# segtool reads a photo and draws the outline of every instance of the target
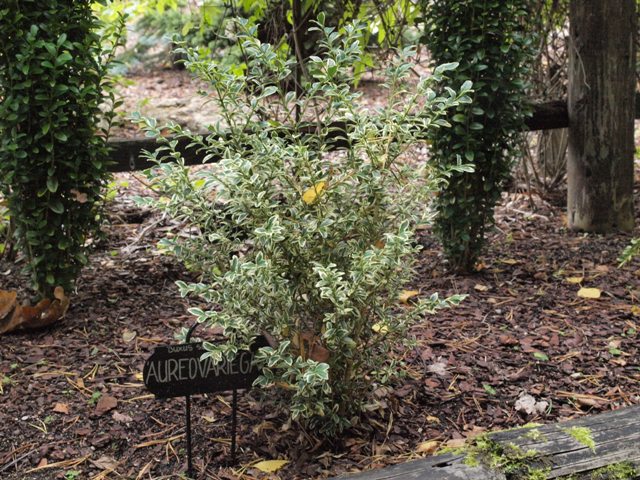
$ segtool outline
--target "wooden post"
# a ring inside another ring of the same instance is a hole
[[[636,0],[570,0],[570,36],[568,111],[569,115],[568,195],[568,223],[572,229],[596,232],[631,231],[634,225],[633,200],[635,65]]]

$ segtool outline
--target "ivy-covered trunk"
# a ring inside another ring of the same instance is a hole
[[[451,268],[461,272],[472,272],[484,243],[485,228],[493,221],[493,210],[499,198],[505,181],[510,175],[511,166],[518,149],[519,132],[523,130],[527,109],[525,97],[525,84],[531,57],[531,42],[526,34],[524,26],[527,20],[526,1],[522,0],[424,0],[426,31],[423,39],[430,51],[434,65],[450,62],[460,62],[460,66],[450,75],[455,86],[467,81],[473,82],[473,104],[465,104],[447,112],[447,119],[453,127],[431,131],[432,157],[444,168],[461,163],[470,163],[474,172],[463,171],[453,172],[438,198],[436,228]]]
[[[104,78],[106,71],[102,61],[113,53],[114,44],[103,50],[90,0],[68,1],[6,0],[0,10],[0,98],[0,188],[8,203],[18,245],[25,259],[35,289],[42,296],[50,297],[54,287],[61,286],[68,292],[80,269],[86,262],[86,247],[88,238],[98,227],[100,219],[99,200],[107,178],[106,131],[99,131],[98,122],[103,116],[99,108],[109,90]],[[112,116],[107,115],[107,124]]]

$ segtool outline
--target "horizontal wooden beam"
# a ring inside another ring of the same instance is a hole
[[[575,420],[532,428],[515,429],[487,434],[488,438],[496,444],[504,447],[505,461],[509,460],[509,451],[526,452],[531,455],[530,466],[542,469],[547,479],[567,478],[571,476],[582,478],[597,469],[627,462],[636,467],[636,474],[632,478],[637,479],[640,471],[640,404],[595,415],[589,415]],[[466,453],[455,453],[429,457],[389,467],[342,476],[339,480],[407,480],[411,479],[448,480],[460,479],[505,480],[507,475],[498,469],[491,470],[474,462],[465,463]],[[614,478],[603,475],[596,478]]]
[[[114,172],[140,171],[153,167],[155,164],[142,156],[144,151],[152,152],[162,145],[154,138],[133,138],[129,139],[117,138],[111,138],[108,143],[110,150],[110,160],[109,171]],[[177,139],[176,151],[180,152],[185,161],[185,165],[195,165],[202,164],[206,154],[194,148],[189,148],[190,141],[187,139]]]
[[[563,128],[567,128],[569,124],[567,105],[566,101],[557,100],[549,102],[534,104],[532,115],[526,119],[525,123],[529,131],[547,130]]]
[[[113,139],[109,141],[111,164],[109,168],[112,172],[138,171],[150,168],[154,164],[141,157],[142,151],[153,151],[160,145],[154,138],[135,138],[133,139]],[[566,101],[553,101],[533,105],[533,114],[525,123],[530,131],[564,128],[568,127],[569,122]],[[205,152],[193,147],[189,148],[189,140],[179,139],[176,150],[181,153],[186,165],[202,165],[205,155],[212,152]],[[636,98],[636,118],[640,118],[640,92]],[[332,138],[338,137],[338,129],[329,129],[333,132],[327,139],[330,143]],[[207,162],[212,163],[218,160],[213,156]],[[341,146],[338,142],[333,141],[333,146],[337,148]]]

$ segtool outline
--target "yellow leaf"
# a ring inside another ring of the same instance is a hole
[[[584,279],[584,277],[569,277],[565,279],[567,282],[573,284],[577,284],[581,283]]]
[[[596,299],[600,298],[601,294],[601,291],[597,288],[587,288],[583,287],[578,291],[577,295],[582,298],[592,299]]]
[[[476,291],[485,292],[489,290],[489,287],[485,285],[480,284],[476,284],[474,287],[474,288]]]
[[[374,332],[379,333],[385,334],[388,333],[388,327],[385,325],[381,323],[376,323],[371,327]]]
[[[406,304],[411,298],[417,296],[420,292],[417,290],[403,290],[398,297],[399,301]]]
[[[631,308],[631,313],[635,316],[640,316],[640,307],[636,306],[638,305],[633,305]]]
[[[504,264],[510,265],[514,265],[518,264],[518,261],[514,259],[501,259],[500,262]]]
[[[263,472],[268,473],[276,472],[284,466],[290,462],[286,460],[266,460],[258,463],[252,466]]]
[[[417,454],[418,453],[423,453],[429,455],[434,453],[437,449],[439,445],[439,442],[434,440],[429,440],[431,441],[426,441],[419,444],[418,445],[416,449]]]
[[[322,181],[317,183],[312,187],[305,191],[302,196],[302,200],[308,205],[314,204],[325,189],[326,182]]]

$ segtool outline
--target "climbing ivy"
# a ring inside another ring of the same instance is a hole
[[[112,27],[105,28],[106,42],[102,44],[90,0],[67,2],[55,0],[44,2],[33,0],[7,0],[0,9],[0,96],[3,100],[0,104],[0,191],[6,200],[15,229],[14,234],[31,276],[34,289],[42,296],[49,296],[55,286],[60,285],[69,290],[80,269],[86,262],[87,240],[99,225],[101,191],[108,177],[106,137],[114,113],[103,115],[100,106],[106,101],[114,107],[115,100],[110,81],[106,79],[107,67],[117,46],[123,26],[122,20]],[[104,121],[102,129],[97,126],[100,120]]]
[[[431,52],[433,63],[460,62],[460,66],[451,76],[453,85],[472,80],[475,93],[472,104],[462,105],[447,113],[447,118],[454,128],[431,131],[433,159],[444,167],[462,161],[474,164],[474,172],[455,172],[438,198],[436,228],[452,269],[464,272],[472,271],[483,246],[486,227],[492,220],[494,208],[505,182],[509,177],[513,159],[518,154],[519,135],[529,111],[525,99],[525,84],[532,56],[532,43],[524,27],[528,13],[526,0],[461,0],[453,2],[446,0],[422,0],[426,25],[423,39]]]

